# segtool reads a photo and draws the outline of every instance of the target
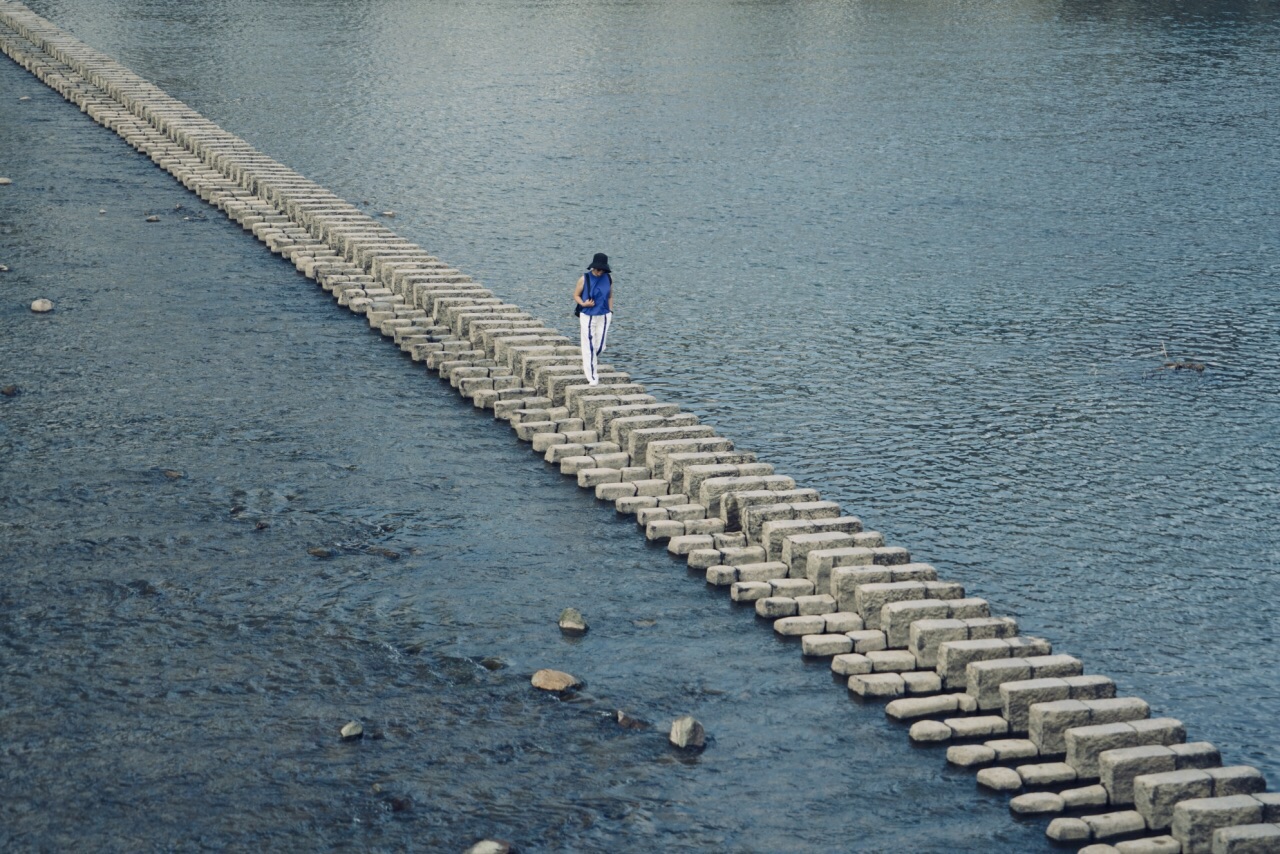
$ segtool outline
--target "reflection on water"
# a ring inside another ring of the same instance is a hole
[[[615,363],[858,516],[994,605],[1224,750],[1280,779],[1271,727],[1280,705],[1259,653],[1276,639],[1280,460],[1273,117],[1280,106],[1277,11],[1259,3],[681,3],[182,3],[45,0],[30,5],[274,156],[351,199],[398,212],[395,228],[566,330],[564,292],[592,251],[608,251],[619,273]],[[856,850],[1037,850],[1044,823],[1019,824],[932,751],[906,750],[904,734],[696,580],[362,328],[223,219],[182,220],[190,195],[11,65],[0,67],[0,142],[13,184],[0,199],[3,310],[0,379],[24,390],[0,401],[0,543],[5,743],[3,847],[183,845],[456,849],[489,833],[538,849],[829,850],[833,838]],[[697,762],[681,763],[664,748],[660,725],[688,711],[706,721],[716,743]],[[571,670],[589,683],[573,704],[529,696],[527,675],[542,665]],[[555,614],[570,603],[586,612],[593,632],[575,644],[554,632]],[[604,714],[623,706],[657,729],[619,732]],[[1161,370],[1165,356],[1207,362],[1203,375]],[[372,735],[354,746],[334,736],[353,717]],[[55,299],[57,312],[37,319],[25,307],[37,295]]]

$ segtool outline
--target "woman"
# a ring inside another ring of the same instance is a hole
[[[574,294],[575,303],[582,308],[579,317],[584,374],[590,386],[598,385],[598,356],[605,350],[608,331],[612,321],[612,307],[613,285],[607,254],[596,252],[587,271],[577,282]]]

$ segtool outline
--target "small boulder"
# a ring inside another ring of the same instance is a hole
[[[25,101],[29,101],[31,99],[30,96],[21,96],[17,99],[21,102]]]
[[[145,222],[151,223],[155,223],[160,221],[159,217],[155,215],[150,216],[146,217]]]
[[[0,273],[9,272],[10,268],[6,265],[2,264],[0,264]]]
[[[0,186],[4,185],[8,185],[12,184],[12,180],[6,177],[0,177]]]
[[[341,728],[340,733],[341,738],[348,741],[362,738],[364,733],[362,725],[355,721],[350,721]]]
[[[330,549],[321,547],[314,547],[307,550],[308,554],[314,557],[321,558],[329,558],[334,556],[334,551]]]
[[[677,719],[672,723],[669,735],[669,740],[672,744],[681,749],[701,749],[705,746],[706,734],[703,725],[693,717],[685,715]]]
[[[7,397],[13,397],[19,394],[20,390],[19,386],[10,384],[0,389],[0,394],[1,394]]]
[[[389,218],[393,218],[397,215],[395,211],[383,211],[382,216]]]
[[[495,671],[507,668],[507,665],[501,658],[493,657],[485,657],[480,660],[479,665],[489,671]]]
[[[54,306],[50,300],[44,298],[40,298],[33,301],[30,306],[31,311],[37,313],[46,313],[52,311]]]
[[[165,477],[172,480],[180,479],[184,477],[183,471],[167,469],[162,472]]]
[[[501,840],[484,839],[476,843],[466,850],[465,854],[513,854],[517,850],[511,843]]]
[[[578,687],[582,684],[577,678],[565,672],[549,669],[542,669],[533,674],[531,681],[533,687],[543,690],[557,692],[563,692]]]
[[[578,635],[585,634],[588,630],[588,625],[580,612],[574,608],[565,608],[562,612],[559,618],[559,627],[565,634]]]
[[[255,523],[255,530],[259,531],[268,529],[271,527],[269,522],[263,521],[259,521]]]

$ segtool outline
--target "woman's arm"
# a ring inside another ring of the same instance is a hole
[[[574,299],[577,304],[581,306],[588,307],[594,305],[594,300],[588,300],[585,301],[581,299],[584,285],[585,276],[578,278],[574,293]]]

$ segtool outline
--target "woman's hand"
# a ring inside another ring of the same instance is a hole
[[[590,300],[580,301],[580,304],[585,307],[592,307],[595,305],[595,301],[592,299],[588,299]]]

